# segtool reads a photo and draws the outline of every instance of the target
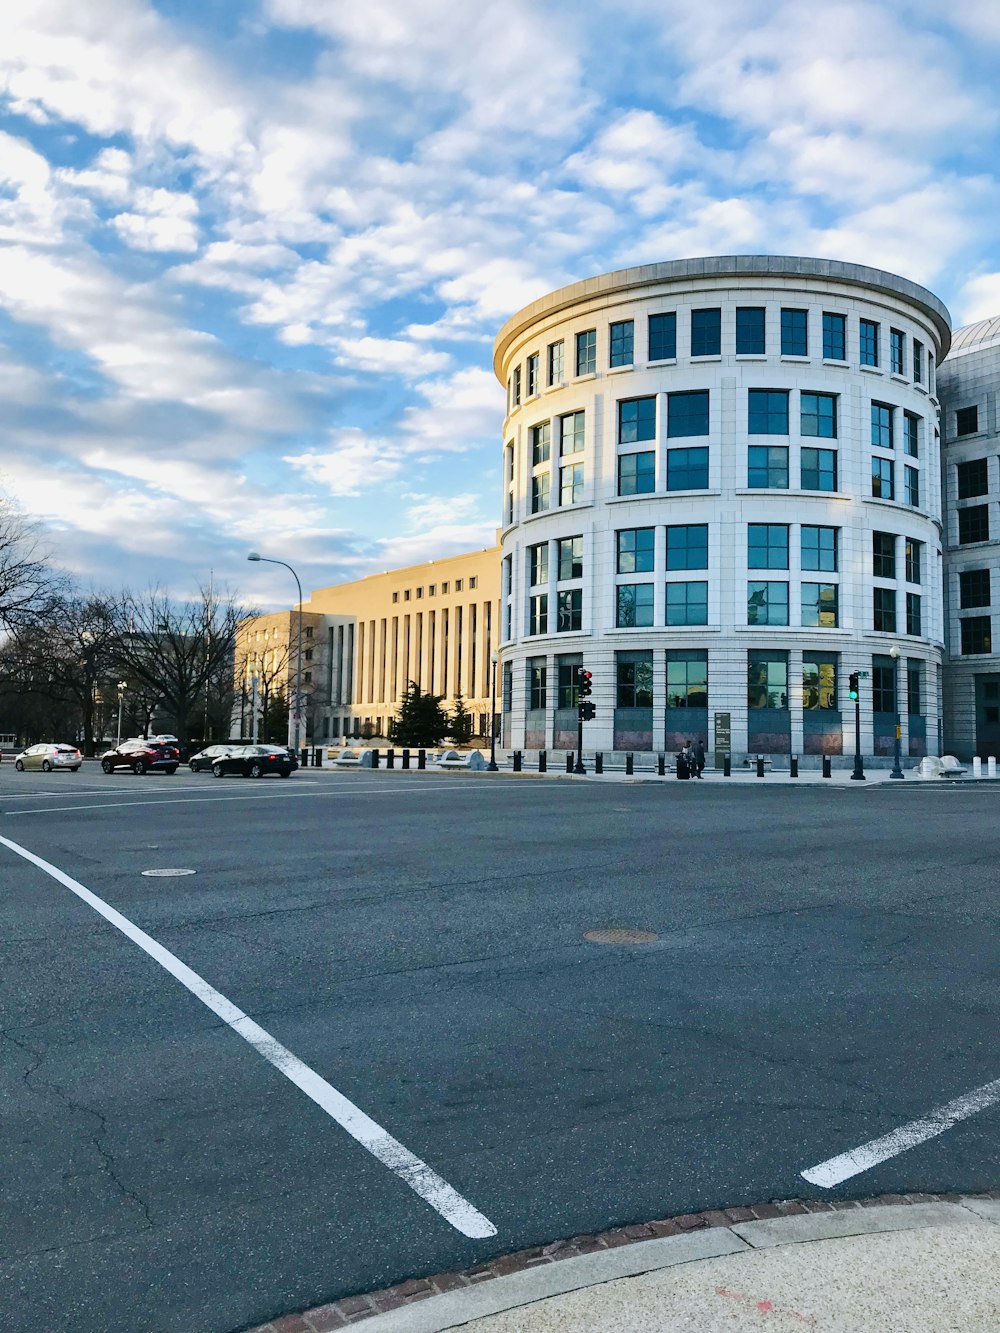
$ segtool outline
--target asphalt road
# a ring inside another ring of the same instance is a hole
[[[893,1191],[986,1190],[1000,1181],[1000,1104],[989,1105],[940,1134],[825,1191],[805,1181],[802,1170],[892,1131],[1000,1077],[998,962],[999,789],[595,784],[494,775],[300,772],[287,782],[192,777],[17,774],[0,768],[0,835],[87,888],[282,1045],[255,1044],[53,874],[0,844],[0,1330],[13,1333],[229,1333],[295,1309],[527,1246],[631,1221],[779,1197],[855,1197]],[[465,1236],[398,1172],[363,1146],[279,1067],[289,1052],[442,1178],[497,1234]],[[584,932],[622,928],[655,934],[644,944],[591,944]],[[143,869],[193,869],[184,877],[144,878]]]

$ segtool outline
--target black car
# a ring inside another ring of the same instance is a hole
[[[225,754],[215,759],[212,764],[212,773],[220,778],[229,774],[257,778],[273,774],[287,779],[298,766],[296,757],[286,749],[280,746],[259,744],[233,747]]]
[[[211,769],[215,760],[222,758],[235,748],[245,748],[229,743],[221,743],[208,746],[191,755],[187,762],[189,767],[192,772]]]
[[[160,740],[137,738],[126,741],[116,748],[108,751],[101,756],[101,767],[107,775],[120,768],[127,768],[140,775],[152,770],[174,775],[180,762],[179,750],[176,746]]]

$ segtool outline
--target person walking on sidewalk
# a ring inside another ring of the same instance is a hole
[[[703,779],[703,772],[706,761],[706,753],[700,737],[696,741],[693,751],[693,768],[694,776],[699,779]]]

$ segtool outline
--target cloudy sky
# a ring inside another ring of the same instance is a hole
[[[86,584],[142,587],[154,581],[182,596],[212,576],[266,605],[290,600],[287,573],[244,560],[252,547],[293,563],[309,588],[492,542],[498,515],[502,393],[491,372],[492,338],[518,307],[561,284],[630,264],[718,253],[788,253],[873,263],[930,286],[950,307],[956,325],[1000,312],[999,0],[848,0],[811,6],[799,0],[476,0],[8,0],[0,11],[0,487],[49,527],[56,557]]]

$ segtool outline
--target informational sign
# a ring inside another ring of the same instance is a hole
[[[714,717],[714,736],[715,768],[723,767],[724,758],[731,756],[731,714],[727,712],[715,712]]]

